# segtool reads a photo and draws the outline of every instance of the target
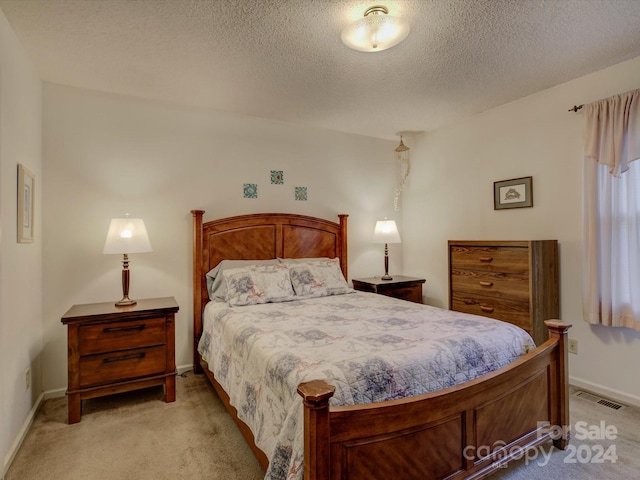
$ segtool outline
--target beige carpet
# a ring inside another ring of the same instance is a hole
[[[84,402],[82,422],[67,426],[66,397],[46,400],[6,476],[6,480],[167,480],[171,479],[208,480],[262,480],[263,472],[224,408],[204,376],[188,373],[177,378],[177,401],[170,404],[164,403],[161,387]],[[640,409],[630,407],[616,410],[571,396],[571,420],[574,431],[570,449],[563,452],[544,445],[536,458],[523,459],[494,474],[492,480],[620,479],[640,479]],[[600,427],[600,422],[616,428],[618,432],[614,440],[576,439],[575,423],[582,420],[588,428]],[[600,446],[604,447],[601,453],[615,452],[615,461],[608,455],[599,456]]]
[[[204,376],[189,373],[177,377],[177,400],[172,403],[164,403],[162,386],[83,402],[83,415],[80,424],[67,425],[67,398],[48,399],[44,402],[6,476],[5,480],[162,480],[166,479],[261,480],[264,475],[253,455],[220,401]]]

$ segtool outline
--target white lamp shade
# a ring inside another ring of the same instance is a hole
[[[396,45],[402,41],[408,36],[410,29],[409,25],[398,18],[384,14],[370,14],[353,23],[343,30],[341,37],[344,44],[353,49],[365,52],[372,52],[383,51]]]
[[[105,242],[103,252],[105,254],[123,254],[151,252],[152,250],[148,235],[143,220],[139,219],[124,218],[122,219],[112,219],[109,228]]]
[[[374,243],[401,243],[401,239],[399,233],[395,220],[383,220],[381,221],[377,221],[375,226],[374,233]]]

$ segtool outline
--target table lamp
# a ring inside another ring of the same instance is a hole
[[[376,222],[374,233],[374,243],[385,243],[384,257],[385,273],[381,278],[383,280],[390,280],[394,279],[388,274],[389,257],[388,256],[388,243],[401,243],[401,240],[395,220],[388,220],[385,218],[384,220]]]
[[[112,219],[109,228],[105,242],[103,252],[105,254],[123,254],[123,259],[122,282],[123,298],[114,304],[117,306],[129,306],[134,305],[138,302],[129,298],[129,293],[130,275],[128,266],[129,262],[128,254],[151,252],[152,250],[148,235],[143,220],[128,218],[128,213],[126,218]]]

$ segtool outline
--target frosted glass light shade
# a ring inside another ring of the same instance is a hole
[[[401,239],[399,233],[395,220],[383,220],[381,221],[377,221],[375,226],[374,233],[374,243],[401,243]]]
[[[408,35],[410,31],[409,25],[401,19],[386,14],[387,10],[385,7],[372,7],[365,12],[365,17],[351,24],[342,31],[341,38],[344,44],[355,50],[366,52],[376,52],[385,50],[398,44],[404,40]]]
[[[105,242],[103,252],[105,254],[123,254],[151,252],[152,250],[149,238],[143,220],[139,219],[124,218],[122,219],[112,219],[109,228]]]

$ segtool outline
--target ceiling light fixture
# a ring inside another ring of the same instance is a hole
[[[410,29],[409,25],[400,19],[389,15],[386,7],[377,5],[369,8],[364,12],[364,18],[353,23],[344,29],[341,36],[343,43],[352,49],[365,52],[376,52],[385,50],[396,45],[405,39],[409,33]]]

